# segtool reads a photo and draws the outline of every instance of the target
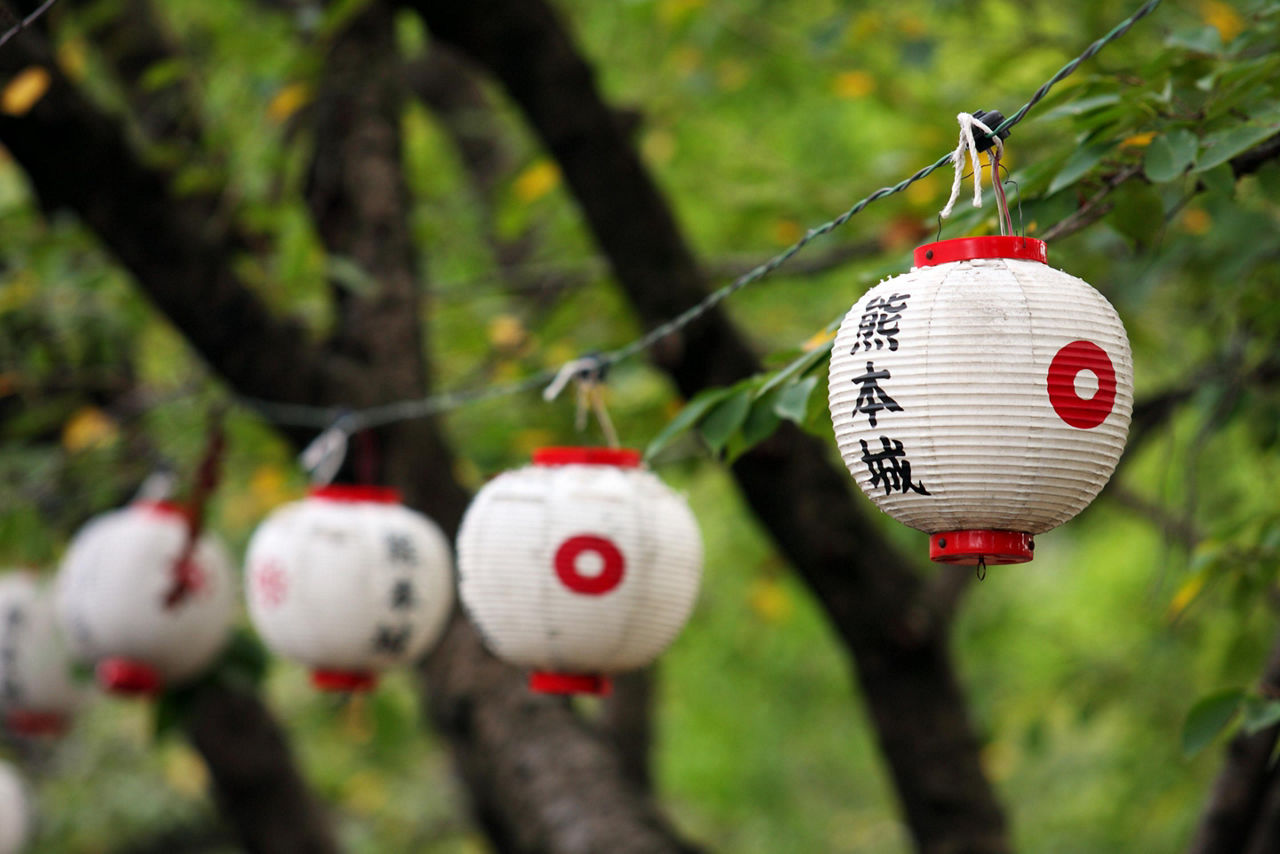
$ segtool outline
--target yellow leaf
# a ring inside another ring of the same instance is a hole
[[[832,90],[839,98],[852,99],[864,97],[872,93],[875,89],[875,78],[866,71],[854,70],[838,73],[832,83]]]
[[[0,95],[0,110],[9,115],[20,116],[25,115],[47,92],[51,83],[51,76],[45,68],[38,66],[30,66],[17,74],[4,88]]]
[[[487,332],[490,343],[499,350],[510,352],[518,350],[527,340],[528,334],[519,318],[510,314],[499,314],[492,318],[488,326]]]
[[[836,334],[836,330],[822,330],[812,336],[802,344],[802,349],[806,352],[810,352],[817,349],[833,339]]]
[[[57,50],[58,63],[63,71],[70,79],[78,81],[84,78],[87,62],[87,49],[85,41],[79,38],[74,38],[62,43]]]
[[[692,74],[700,69],[703,63],[703,55],[697,48],[687,45],[682,45],[671,51],[671,60],[674,67],[678,72],[686,76]]]
[[[513,445],[518,452],[524,455],[531,455],[534,449],[555,444],[556,435],[552,431],[541,428],[526,428],[515,433],[513,439]]]
[[[721,89],[732,92],[741,89],[746,83],[750,76],[750,68],[745,63],[732,59],[721,61],[716,69],[716,80]]]
[[[88,406],[77,411],[64,425],[62,433],[62,444],[66,450],[73,453],[93,447],[105,446],[117,438],[118,432],[116,425],[109,416],[96,407]]]
[[[542,159],[529,166],[518,175],[514,182],[514,191],[517,199],[525,203],[531,203],[545,196],[558,186],[560,179],[560,172],[556,164],[546,159]]]
[[[1156,131],[1149,131],[1131,136],[1122,141],[1121,146],[1138,147],[1147,147],[1156,135]]]
[[[774,578],[761,578],[752,583],[749,598],[749,603],[753,611],[767,622],[776,623],[786,620],[793,612],[793,604],[785,588]]]
[[[774,224],[774,241],[780,245],[789,245],[798,241],[804,234],[804,228],[797,221],[790,219],[779,219]]]
[[[296,82],[282,87],[270,101],[267,108],[267,116],[274,122],[283,123],[312,98],[310,88],[306,83]]]
[[[163,774],[170,787],[191,798],[203,796],[208,789],[209,777],[207,767],[199,755],[188,746],[178,743],[174,743],[165,749],[163,761]]]
[[[1200,5],[1201,16],[1205,23],[1217,29],[1224,44],[1233,40],[1245,27],[1245,22],[1239,13],[1230,5],[1220,0],[1203,0]]]
[[[1202,209],[1193,207],[1185,210],[1180,220],[1179,225],[1182,230],[1190,234],[1198,236],[1206,234],[1212,226],[1212,220],[1209,214]]]
[[[346,806],[358,815],[373,816],[383,811],[388,801],[388,792],[384,780],[379,776],[370,771],[358,771],[349,777],[343,792],[343,801]]]
[[[914,182],[908,186],[904,192],[907,199],[913,204],[919,205],[931,203],[936,198],[939,187],[935,182],[921,180]]]
[[[905,35],[911,38],[919,38],[927,34],[928,28],[924,20],[914,15],[907,15],[897,21],[898,29]]]
[[[677,147],[674,135],[670,131],[658,129],[646,133],[641,143],[641,149],[646,158],[652,162],[660,165],[669,162],[674,155]]]
[[[1202,572],[1191,576],[1181,585],[1171,600],[1167,612],[1167,618],[1171,621],[1179,617],[1204,588],[1206,581],[1206,575]]]
[[[693,15],[699,8],[705,4],[705,0],[661,0],[657,8],[658,19],[665,27],[673,27],[682,23]]]

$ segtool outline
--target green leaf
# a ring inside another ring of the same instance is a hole
[[[1040,121],[1050,121],[1062,118],[1078,116],[1091,111],[1118,103],[1120,99],[1120,95],[1116,93],[1107,93],[1086,97],[1060,105],[1040,116]]]
[[[781,420],[775,408],[781,390],[774,390],[755,399],[740,431],[744,444],[743,452],[766,439],[775,432]]]
[[[699,429],[704,440],[714,453],[720,453],[729,439],[744,423],[751,407],[751,389],[735,387],[732,393],[716,404],[701,421]]]
[[[1227,728],[1239,710],[1244,700],[1244,692],[1239,689],[1228,689],[1207,696],[1199,700],[1190,710],[1185,721],[1182,734],[1182,749],[1185,757],[1190,758],[1201,750]]]
[[[1113,194],[1114,207],[1107,219],[1107,224],[1129,239],[1136,246],[1148,245],[1164,226],[1164,208],[1162,200],[1155,188],[1147,183],[1129,181]]]
[[[765,395],[794,377],[802,376],[824,359],[830,352],[834,341],[834,337],[822,345],[802,354],[770,377],[760,389],[758,394]]]
[[[1182,175],[1195,163],[1199,142],[1195,134],[1185,129],[1177,129],[1154,138],[1147,149],[1144,164],[1144,173],[1153,183],[1160,183],[1170,181]]]
[[[1198,53],[1214,55],[1220,52],[1223,46],[1220,33],[1214,26],[1202,26],[1179,31],[1170,35],[1165,42],[1166,46],[1187,50]]]
[[[1102,158],[1109,149],[1110,145],[1094,143],[1076,149],[1052,181],[1047,192],[1051,195],[1072,184],[1089,172]]]
[[[1251,735],[1276,724],[1280,722],[1280,700],[1269,699],[1260,697],[1248,697],[1244,702],[1241,728],[1248,734]]]
[[[1224,163],[1201,173],[1200,179],[1210,193],[1231,198],[1234,194],[1236,179],[1233,171],[1229,164]]]
[[[778,416],[799,424],[804,423],[808,407],[809,399],[818,380],[818,376],[809,376],[785,387],[780,391],[774,410]]]
[[[708,410],[733,392],[733,387],[706,389],[695,396],[651,441],[644,452],[646,460],[650,459],[668,445],[678,436],[692,427]]]
[[[1205,171],[1221,164],[1246,151],[1280,131],[1280,120],[1259,124],[1246,124],[1206,137],[1203,141],[1203,149],[1196,171]]]

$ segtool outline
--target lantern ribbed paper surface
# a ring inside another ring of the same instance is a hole
[[[98,678],[110,691],[152,693],[165,683],[178,683],[198,674],[216,657],[229,637],[235,600],[231,559],[219,542],[203,535],[187,560],[181,559],[188,545],[189,525],[180,507],[164,502],[140,502],[93,519],[75,536],[59,569],[57,596],[59,617],[74,655],[97,664]]]
[[[247,560],[247,594],[250,616],[261,637],[274,652],[312,667],[315,685],[323,689],[352,691],[373,688],[375,671],[417,658],[439,637],[454,602],[451,554],[447,538],[432,521],[401,504],[394,490],[354,486],[332,486],[316,489],[310,497],[278,509],[257,529],[250,543]]]
[[[1109,479],[1123,450],[1132,408],[1132,358],[1122,322],[1106,299],[1084,281],[1047,266],[1043,242],[1020,237],[988,237],[944,241],[917,249],[915,269],[871,288],[845,317],[833,346],[828,395],[837,443],[859,486],[881,509],[907,525],[934,535],[930,546],[935,560],[997,563],[1030,560],[1033,536],[1066,522],[1089,504]]]
[[[73,679],[73,663],[57,623],[52,591],[40,583],[33,573],[19,571],[6,573],[0,579],[0,705],[8,729],[22,735],[57,735],[65,731],[69,718],[84,699],[85,693]]]
[[[463,519],[458,538],[459,592],[464,606],[494,653],[511,663],[537,670],[531,683],[535,690],[562,692],[598,691],[607,686],[600,675],[640,667],[650,662],[674,640],[690,615],[701,578],[702,546],[697,524],[685,501],[641,465],[637,452],[590,448],[549,448],[536,452],[533,465],[499,475],[480,490]]]
[[[31,831],[32,821],[25,787],[15,768],[7,762],[0,761],[0,854],[18,854],[23,848]]]

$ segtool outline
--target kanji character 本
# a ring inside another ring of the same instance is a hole
[[[911,483],[910,461],[906,457],[902,442],[881,435],[882,450],[873,453],[865,440],[859,440],[863,451],[861,459],[866,465],[871,476],[870,484],[873,488],[877,486],[883,486],[886,496],[894,492],[906,493],[910,490],[922,495],[930,494],[922,483]]]
[[[875,371],[873,361],[866,361],[866,373],[853,379],[852,382],[862,384],[855,405],[855,412],[865,413],[868,417],[870,426],[875,427],[877,423],[877,413],[881,410],[902,411],[902,407],[881,388],[877,381],[890,378],[890,372],[886,370]]]
[[[877,351],[887,345],[889,350],[896,351],[899,344],[897,337],[899,331],[898,322],[911,294],[894,293],[887,296],[874,298],[868,302],[859,323],[858,338],[851,349],[851,354],[857,354],[860,345],[866,351],[871,351],[873,343]]]
[[[391,602],[391,607],[396,609],[411,607],[414,601],[414,591],[412,581],[405,579],[395,581],[392,589]]]
[[[401,563],[413,565],[417,565],[417,557],[413,542],[407,535],[391,533],[386,536],[389,560],[394,563]]]

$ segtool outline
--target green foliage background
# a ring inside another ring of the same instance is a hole
[[[1125,319],[1134,347],[1139,399],[1185,387],[1187,400],[1125,459],[1115,488],[1073,523],[1041,539],[1034,564],[997,569],[969,592],[955,628],[955,647],[990,772],[1011,812],[1018,849],[1031,852],[1168,851],[1185,844],[1219,759],[1214,748],[1185,757],[1183,724],[1197,697],[1252,684],[1276,629],[1271,607],[1280,525],[1274,490],[1280,397],[1264,369],[1280,338],[1280,164],[1235,181],[1228,160],[1280,131],[1280,4],[1172,0],[1052,93],[1007,142],[1026,231],[1041,235],[1126,172],[1100,222],[1051,245],[1051,261],[1103,290]],[[636,0],[608,3],[562,2],[610,100],[643,114],[636,141],[707,266],[761,260],[878,187],[893,183],[952,147],[956,112],[1018,106],[1041,81],[1124,15],[1112,4],[960,0],[851,5],[820,0]],[[867,254],[815,276],[776,275],[726,304],[773,367],[814,354],[769,388],[769,375],[722,392],[650,448],[662,477],[688,494],[707,539],[706,587],[688,629],[661,663],[656,773],[663,799],[681,829],[725,852],[903,852],[909,847],[843,652],[815,604],[756,527],[712,453],[738,454],[782,416],[826,436],[824,329],[879,278],[906,270],[912,245],[930,239],[951,178],[942,172],[867,211],[801,258],[843,243],[874,243]],[[4,163],[0,181],[0,562],[51,569],[79,521],[125,498],[159,459],[189,472],[202,449],[206,408],[228,394],[74,219],[37,213],[18,168]],[[539,247],[527,270],[574,273],[550,299],[514,292],[497,268],[483,212],[441,127],[418,105],[404,113],[405,159],[431,291],[430,340],[441,388],[500,382],[629,340],[639,332],[547,157],[494,89],[501,124],[519,166],[501,180],[494,230],[505,239],[531,232]],[[300,120],[331,35],[354,4],[338,4],[328,17],[272,12],[257,3],[170,0],[162,12],[191,59],[153,69],[154,84],[188,75],[201,92],[207,134],[197,151],[150,150],[158,162],[184,162],[182,187],[228,182],[227,208],[276,247],[243,267],[266,300],[323,331],[331,321],[324,274],[368,287],[346,259],[325,257],[299,197],[310,142]],[[298,667],[273,661],[262,689],[289,729],[310,781],[337,809],[352,852],[480,852],[443,747],[424,727],[410,680],[396,676],[366,702],[342,706],[310,692]],[[102,699],[41,765],[39,852],[98,851],[212,814],[200,760],[172,731],[155,735],[154,709]],[[544,443],[578,441],[570,403],[544,404],[532,395],[469,406],[447,417],[463,479],[474,487]],[[238,549],[265,513],[304,488],[288,450],[247,409],[233,409],[227,479],[214,505],[214,526]],[[661,377],[638,360],[614,370],[608,404],[627,444],[648,446],[682,406]],[[121,12],[108,0],[57,17],[60,61],[108,106],[124,105],[85,35],[95,16]],[[980,212],[963,205],[943,236],[994,230],[991,202]],[[924,536],[882,519],[885,533],[925,565]],[[406,60],[429,49],[429,36],[407,15],[399,28]],[[118,391],[139,386],[145,404],[126,416],[107,406]],[[1211,725],[1186,734],[1194,749],[1218,733]]]

